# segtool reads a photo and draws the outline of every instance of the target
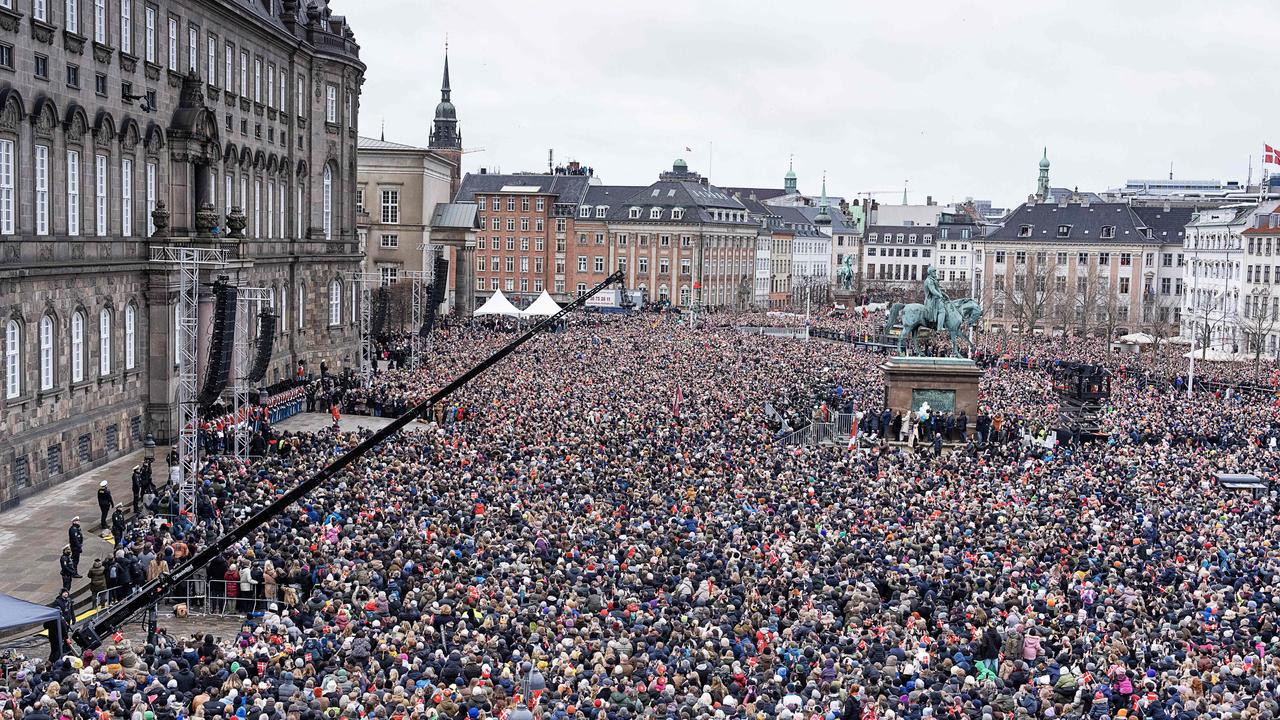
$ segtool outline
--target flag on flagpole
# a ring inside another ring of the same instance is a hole
[[[1271,164],[1280,165],[1280,151],[1267,144],[1264,144],[1264,164]]]
[[[691,148],[687,146],[685,148],[686,153],[687,152],[693,152]]]

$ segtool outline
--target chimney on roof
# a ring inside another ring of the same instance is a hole
[[[926,198],[926,206],[934,206],[934,201],[931,195],[927,195]]]
[[[487,168],[483,167],[482,167],[480,168],[479,169],[479,174],[484,175],[488,174],[487,173]]]

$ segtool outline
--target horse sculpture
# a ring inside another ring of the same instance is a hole
[[[899,353],[904,353],[904,341],[910,335],[912,354],[920,354],[915,331],[922,327],[929,327],[933,324],[926,320],[927,310],[925,305],[917,303],[894,303],[889,309],[888,316],[885,328],[886,333],[900,321],[902,329],[898,339],[897,348]],[[960,332],[964,327],[976,325],[983,313],[977,300],[969,298],[948,301],[944,328],[951,335],[951,357],[961,357],[957,339],[963,339],[971,352],[973,347],[970,340]]]

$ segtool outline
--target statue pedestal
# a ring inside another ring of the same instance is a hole
[[[880,366],[885,375],[886,389],[886,406],[896,412],[906,413],[917,409],[926,401],[933,413],[958,413],[963,410],[971,419],[977,417],[979,384],[982,372],[971,359],[895,356]]]
[[[835,304],[843,307],[846,312],[852,312],[854,308],[861,304],[861,296],[852,289],[847,290],[836,286],[832,291],[833,300]]]

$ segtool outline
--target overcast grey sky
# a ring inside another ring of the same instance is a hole
[[[646,184],[677,156],[721,185],[778,187],[793,153],[801,191],[817,193],[824,168],[832,195],[891,190],[879,198],[898,203],[906,180],[912,202],[977,197],[1012,205],[1033,191],[1041,148],[1048,145],[1054,185],[1096,190],[1117,186],[1129,178],[1166,177],[1172,161],[1176,178],[1244,179],[1250,154],[1258,177],[1263,142],[1280,145],[1277,95],[1269,81],[1280,3],[1270,0],[1235,0],[1229,3],[1182,0],[991,0],[845,1],[670,0],[329,0],[335,14],[347,14],[368,67],[360,120],[362,134],[376,136],[385,117],[387,139],[425,146],[439,92],[443,46],[448,33],[453,94],[466,148],[485,148],[465,156],[464,169],[545,170],[549,147],[560,162],[576,158],[610,184]]]

